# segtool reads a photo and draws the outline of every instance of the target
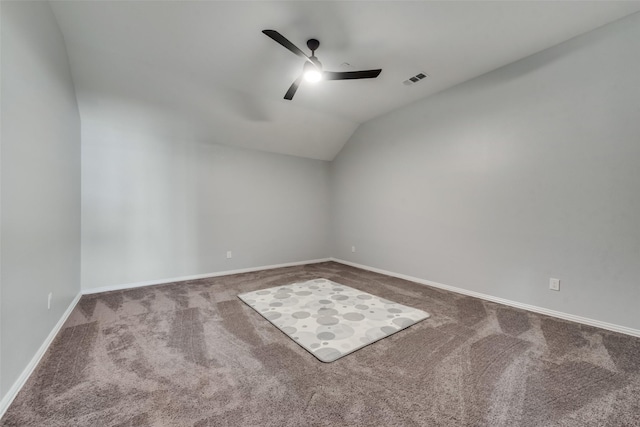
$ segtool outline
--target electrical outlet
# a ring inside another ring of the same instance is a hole
[[[48,295],[47,308],[50,309],[51,307],[52,300],[53,294],[50,292]]]
[[[356,252],[356,247],[354,246],[351,247],[351,252],[354,252],[352,253]]]
[[[227,251],[226,256],[227,259],[231,259],[232,257],[232,251]]]
[[[549,288],[550,290],[559,291],[560,289],[560,279],[554,278],[550,278],[549,283]]]

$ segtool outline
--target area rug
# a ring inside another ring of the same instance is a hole
[[[427,312],[390,301],[365,292],[325,279],[315,279],[309,281],[271,288],[240,294],[239,298],[322,362],[332,362],[361,348],[404,329],[429,317]]]

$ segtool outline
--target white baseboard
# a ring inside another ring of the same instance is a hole
[[[82,294],[78,293],[49,334],[26,367],[12,386],[7,392],[0,402],[0,419],[4,415],[6,411],[28,379],[44,355],[80,299]]]
[[[537,313],[583,324],[604,329],[637,337],[640,337],[640,330],[583,317],[549,309],[513,301],[456,287],[443,284],[411,276],[393,272],[356,263],[335,258],[331,258],[332,261],[358,268],[390,276],[445,290],[489,301]]]
[[[295,266],[325,262],[331,261],[331,258],[319,259],[271,265],[254,267],[210,273],[164,279],[146,281],[124,284],[114,285],[96,288],[83,289],[81,294],[91,294],[128,289],[140,287],[164,284],[183,281],[193,280],[238,274],[272,269]]]

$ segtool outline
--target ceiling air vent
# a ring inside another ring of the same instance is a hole
[[[415,75],[404,81],[403,82],[404,85],[409,86],[420,81],[421,80],[429,76],[425,73],[420,73],[416,75]]]

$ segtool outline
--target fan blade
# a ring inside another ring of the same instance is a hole
[[[286,93],[284,97],[284,99],[291,100],[296,92],[301,82],[302,82],[303,76],[300,76],[299,78],[294,81]]]
[[[353,71],[341,72],[337,72],[325,71],[323,74],[323,80],[340,80],[357,79],[361,79],[376,78],[381,73],[382,69],[377,69],[373,70]]]
[[[293,53],[304,58],[309,61],[312,62],[308,56],[300,49],[291,42],[281,34],[274,30],[263,30],[262,32],[269,37]]]

